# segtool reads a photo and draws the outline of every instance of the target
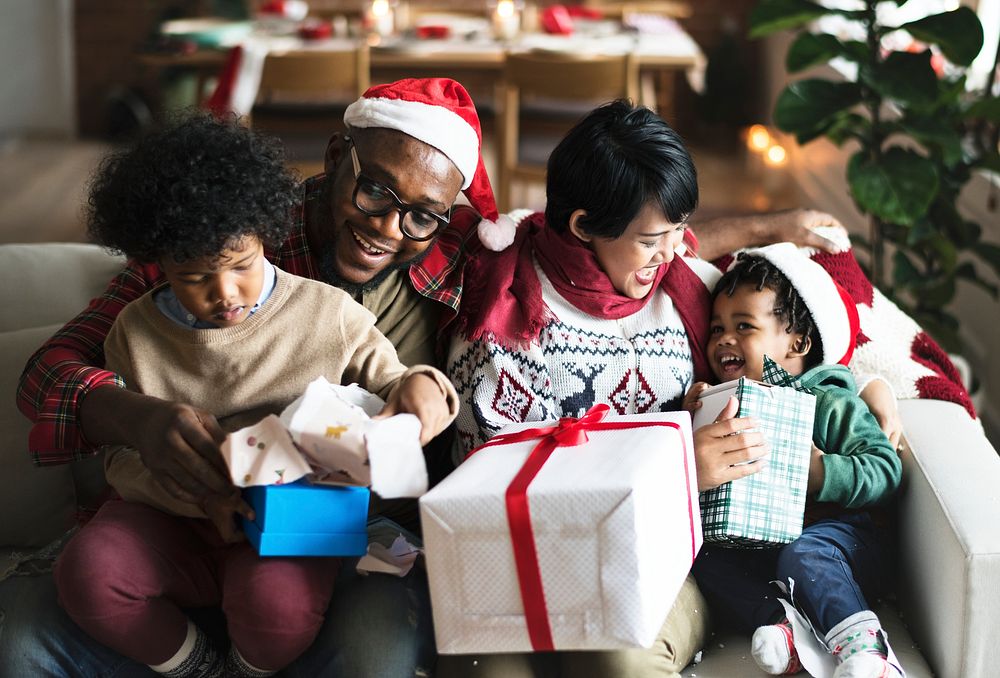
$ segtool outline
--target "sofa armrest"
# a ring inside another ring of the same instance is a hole
[[[903,456],[904,482],[900,503],[901,610],[912,633],[937,675],[949,678],[992,675],[1000,663],[1000,645],[995,639],[1000,607],[1000,457],[985,436],[979,421],[972,420],[962,407],[940,400],[903,400],[899,406],[910,451]]]

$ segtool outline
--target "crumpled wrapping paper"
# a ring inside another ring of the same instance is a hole
[[[344,386],[332,384],[320,376],[308,385],[305,392],[285,409],[280,416],[270,415],[257,423],[231,433],[221,447],[234,485],[241,487],[289,483],[308,475],[314,482],[341,485],[367,486],[384,498],[417,497],[426,492],[428,483],[425,461],[419,439],[422,424],[413,414],[400,414],[384,419],[372,419],[385,405],[384,401],[355,384]]]

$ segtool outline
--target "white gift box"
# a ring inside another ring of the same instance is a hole
[[[541,439],[483,447],[419,501],[438,652],[445,653],[519,652],[548,649],[587,650],[647,647],[653,643],[701,546],[701,529],[690,419],[686,412],[606,417],[599,425],[628,426],[617,430],[587,430],[588,443],[556,447],[526,491],[531,520],[528,541],[534,544],[536,557],[531,563],[540,576],[543,595],[527,597],[531,609],[543,603],[543,614],[526,614],[505,497],[510,483]],[[537,628],[547,620],[552,646],[540,645],[528,629],[529,621]],[[508,426],[500,435],[556,424],[549,421]]]

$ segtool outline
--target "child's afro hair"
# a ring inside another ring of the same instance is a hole
[[[243,126],[234,115],[220,120],[203,113],[186,112],[164,127],[147,135],[129,148],[113,152],[104,158],[92,178],[86,212],[88,235],[96,242],[139,261],[153,263],[168,257],[178,262],[207,257],[215,257],[244,236],[256,236],[267,246],[276,247],[288,236],[299,194],[297,175],[286,167],[283,149],[279,141]]]

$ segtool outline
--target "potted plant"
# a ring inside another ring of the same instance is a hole
[[[800,145],[824,136],[838,145],[849,144],[854,152],[847,163],[847,179],[854,202],[869,219],[869,237],[858,239],[870,254],[867,269],[872,282],[950,350],[958,350],[957,319],[947,310],[959,280],[970,281],[998,299],[998,288],[980,275],[983,264],[1000,276],[1000,247],[981,241],[982,227],[962,216],[956,204],[962,188],[978,169],[999,172],[1000,98],[992,94],[997,69],[980,92],[967,92],[968,68],[983,47],[983,30],[977,15],[966,6],[895,26],[884,21],[877,0],[858,0],[852,9],[832,8],[807,0],[762,0],[751,14],[751,37],[761,37],[784,29],[798,32],[785,58],[790,74],[837,59],[854,66],[840,69],[849,73],[841,79],[808,78],[791,83],[779,95],[774,113],[775,124],[782,130],[795,135]],[[856,40],[814,30],[818,18],[839,15],[842,25],[855,29]],[[903,30],[913,39],[899,41]],[[893,0],[898,7],[907,0]]]

